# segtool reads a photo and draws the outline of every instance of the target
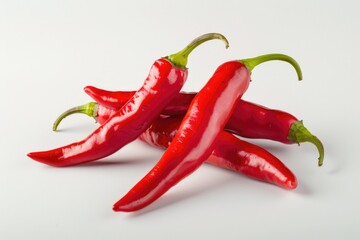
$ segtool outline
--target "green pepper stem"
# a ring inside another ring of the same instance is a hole
[[[56,131],[61,121],[68,116],[76,113],[80,113],[85,114],[89,116],[94,118],[96,121],[97,117],[97,103],[95,102],[89,102],[89,103],[79,106],[71,108],[66,111],[59,116],[55,121],[53,125],[53,131]]]
[[[189,54],[198,46],[203,43],[210,40],[217,39],[222,40],[225,44],[227,49],[229,46],[229,44],[227,39],[222,34],[216,33],[209,33],[200,36],[195,39],[190,43],[182,50],[174,54],[168,55],[170,56],[164,57],[167,59],[175,65],[181,68],[186,68],[187,63]]]
[[[287,62],[292,65],[295,69],[299,80],[302,80],[302,73],[301,69],[299,65],[292,57],[282,54],[275,53],[273,54],[269,54],[263,55],[253,58],[251,58],[240,60],[239,61],[246,65],[250,72],[251,71],[258,65],[265,62],[274,60],[278,60]]]
[[[320,156],[319,155],[318,162],[318,166],[322,166],[324,157],[324,149],[323,145],[319,139],[315,136],[311,134],[309,130],[304,126],[302,121],[297,121],[292,124],[289,132],[288,139],[299,144],[303,142],[309,142],[314,144],[317,148]]]

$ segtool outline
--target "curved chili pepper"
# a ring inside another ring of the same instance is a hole
[[[305,127],[302,120],[299,120],[291,114],[284,111],[266,108],[266,107],[245,101],[241,101],[226,126],[227,130],[241,136],[248,138],[258,138],[274,140],[286,144],[298,144],[306,142],[309,142],[315,145],[319,153],[318,166],[322,166],[324,158],[324,148],[322,142]]]
[[[210,156],[206,161],[206,162],[216,166],[234,171],[255,179],[274,184],[287,189],[294,189],[297,185],[297,181],[295,175],[277,158],[269,152],[262,148],[253,144],[241,140],[226,131],[222,131],[216,139],[214,148]],[[144,132],[138,138],[152,146],[163,148],[167,148],[172,141],[182,120],[182,116],[176,116],[174,117],[160,117]]]
[[[211,34],[206,34],[197,38],[181,51],[155,61],[143,85],[130,99],[126,104],[113,115],[102,125],[86,138],[84,140],[51,150],[40,152],[33,152],[28,154],[29,157],[39,162],[54,166],[66,166],[78,164],[96,160],[107,156],[115,152],[128,143],[136,139],[151,123],[161,112],[161,111],[179,92],[187,77],[187,71],[186,67],[188,55],[199,45],[206,41],[214,39],[221,39],[228,45],[226,38],[220,34],[213,33]]]
[[[144,178],[139,181],[124,197],[114,204],[113,211],[135,211],[145,207],[157,199],[184,178],[196,170],[210,155],[214,148],[216,139],[223,130],[235,107],[238,101],[247,89],[250,82],[250,74],[252,69],[257,65],[266,61],[278,59],[283,60],[285,55],[272,54],[256,58],[227,62],[218,67],[214,74],[207,83],[194,98],[173,140],[159,161]]]
[[[268,108],[240,99],[233,113],[225,127],[226,130],[243,137],[250,138],[256,138],[274,140],[286,144],[290,144],[308,142],[312,143],[317,147],[319,154],[318,165],[322,166],[324,157],[324,148],[322,143],[317,137],[310,133],[308,129],[303,124],[303,122],[287,112]],[[95,107],[102,112],[97,114],[98,118],[106,119],[111,113],[115,109],[121,108],[122,104],[127,101],[128,97],[135,92],[107,91],[90,86],[86,86],[85,90],[94,100],[102,102],[99,104],[93,103],[89,103],[83,106],[79,106],[77,110],[71,109],[65,112],[64,114],[69,111],[73,113],[85,113],[86,109]],[[162,115],[180,115],[185,114],[190,104],[196,93],[187,93],[181,92],[162,110]],[[63,113],[55,122],[53,130],[55,130],[63,117]],[[92,112],[86,115],[92,116]],[[101,119],[97,122],[102,123]],[[109,114],[106,116],[103,114]]]

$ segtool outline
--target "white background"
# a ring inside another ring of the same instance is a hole
[[[359,4],[355,1],[196,1],[192,0],[172,1],[0,1],[0,76],[1,82],[0,107],[1,111],[0,204],[0,239],[239,239],[360,239],[360,211],[358,207],[360,199],[359,119],[359,21]],[[208,32],[219,32],[227,36],[231,46],[227,51],[219,40],[205,43],[191,54],[188,64],[189,77],[183,90],[191,91],[200,90],[217,66],[227,60],[246,58],[273,52],[285,53],[295,58],[303,68],[304,80],[299,83],[291,66],[285,63],[275,62],[264,64],[253,71],[251,86],[243,98],[273,108],[285,110],[304,120],[305,125],[324,142],[326,153],[324,167],[317,167],[317,151],[311,144],[287,145],[263,140],[251,141],[263,146],[285,162],[298,177],[299,187],[292,191],[249,179],[235,173],[204,165],[148,208],[135,213],[114,213],[111,205],[128,191],[158,160],[163,152],[135,141],[110,157],[93,163],[67,168],[55,168],[39,164],[26,157],[27,152],[49,149],[82,139],[97,127],[93,120],[83,115],[72,116],[62,122],[57,133],[51,131],[53,120],[67,108],[92,100],[82,92],[85,85],[115,90],[135,90],[141,86],[152,63],[158,58],[178,51],[194,38]]]

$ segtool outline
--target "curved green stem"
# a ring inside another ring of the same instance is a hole
[[[297,121],[292,124],[289,133],[288,139],[299,144],[303,142],[309,142],[314,144],[317,148],[320,156],[319,155],[318,162],[318,166],[322,166],[324,157],[324,149],[323,145],[319,139],[315,136],[311,134],[309,130],[304,126],[302,121]]]
[[[66,111],[59,116],[55,121],[53,125],[53,131],[56,131],[58,126],[62,120],[68,116],[76,113],[80,113],[85,114],[89,116],[94,118],[96,121],[97,115],[97,103],[95,102],[89,102],[89,103],[79,106],[71,108]]]
[[[164,57],[167,59],[175,65],[181,68],[186,68],[188,57],[191,52],[198,46],[203,43],[210,40],[217,39],[222,40],[225,44],[227,49],[229,46],[229,44],[227,39],[222,34],[216,33],[209,33],[200,36],[195,39],[190,43],[182,50],[174,54],[168,55],[170,56]]]
[[[263,55],[253,58],[251,58],[240,60],[239,61],[246,65],[247,68],[251,71],[258,65],[265,62],[274,60],[278,60],[287,62],[292,65],[295,69],[299,80],[302,80],[302,73],[301,69],[299,65],[292,57],[282,54],[275,53],[273,54],[269,54]]]

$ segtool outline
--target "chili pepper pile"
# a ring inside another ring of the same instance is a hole
[[[288,62],[295,68],[298,78],[302,79],[301,69],[294,59],[284,54],[269,54],[247,59],[228,61],[219,66],[203,88],[197,93],[180,92],[187,78],[188,71],[186,67],[189,54],[198,46],[207,41],[217,39],[222,40],[228,48],[228,40],[220,33],[209,33],[195,39],[181,51],[159,59],[154,62],[144,83],[137,91],[110,91],[90,86],[85,87],[85,92],[95,101],[67,110],[57,118],[53,126],[55,132],[59,124],[65,117],[75,113],[82,113],[94,118],[101,125],[84,140],[51,150],[28,153],[29,157],[39,162],[58,167],[70,166],[97,160],[112,154],[137,138],[150,145],[166,149],[159,161],[127,194],[114,204],[113,210],[127,212],[139,210],[149,205],[164,194],[172,187],[196,170],[205,162],[241,173],[252,178],[274,184],[287,189],[293,189],[297,187],[296,177],[280,160],[265,149],[240,139],[239,137],[268,139],[287,144],[310,142],[316,146],[319,152],[318,166],[323,165],[324,149],[322,143],[304,127],[303,122],[287,112],[267,108],[241,99],[249,86],[251,73],[256,66],[264,62],[275,60]]]

